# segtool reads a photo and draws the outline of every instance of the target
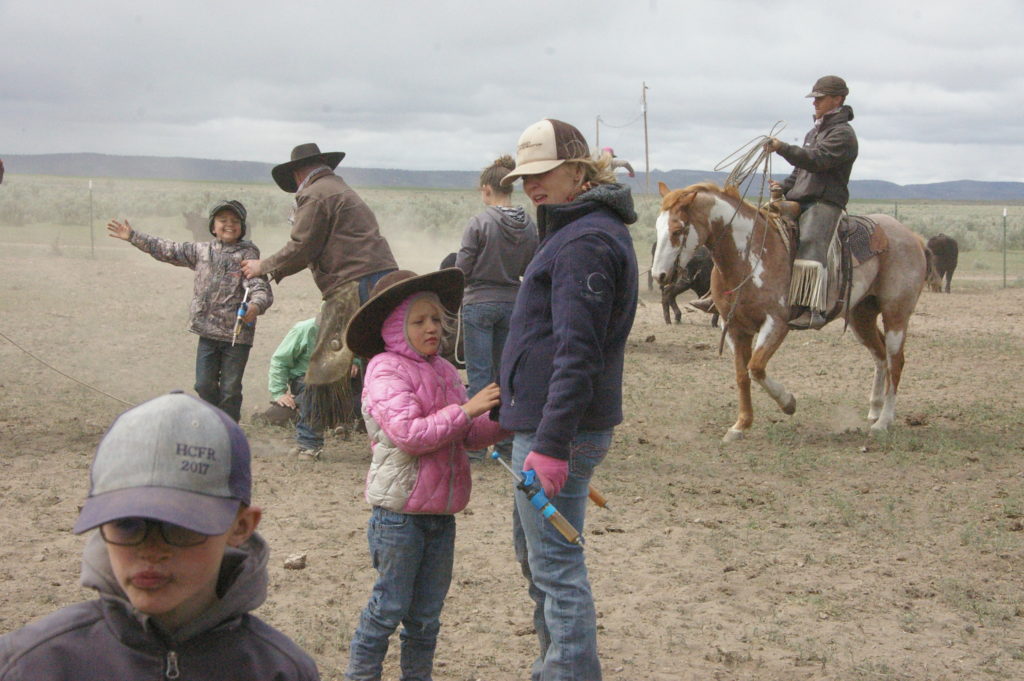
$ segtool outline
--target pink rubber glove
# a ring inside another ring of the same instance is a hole
[[[523,470],[534,470],[548,498],[553,499],[560,491],[568,478],[568,461],[548,456],[531,450],[524,461]]]

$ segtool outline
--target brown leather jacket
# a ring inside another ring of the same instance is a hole
[[[387,241],[381,234],[374,214],[354,190],[335,173],[324,173],[297,193],[290,241],[276,253],[266,258],[262,264],[263,272],[278,282],[308,266],[319,289],[324,296],[343,284],[376,272],[398,268]]]
[[[777,152],[796,168],[781,184],[787,199],[805,204],[822,200],[844,209],[849,199],[848,184],[852,168],[858,154],[858,141],[850,122],[854,117],[852,108],[845,104],[838,111],[824,116],[820,125],[813,128],[806,135],[802,147],[785,143]]]

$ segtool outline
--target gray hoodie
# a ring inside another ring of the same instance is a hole
[[[152,619],[133,608],[115,577],[102,539],[97,531],[87,543],[83,555],[81,583],[100,592],[98,599],[68,606],[28,624],[23,628],[0,637],[0,681],[110,681],[116,679],[137,679],[318,681],[319,675],[314,661],[289,638],[248,613],[265,601],[268,578],[266,568],[269,550],[264,540],[256,533],[239,549],[228,548],[223,561],[217,591],[219,600],[194,621],[171,634],[162,631]]]
[[[521,277],[538,247],[538,232],[535,224],[522,207],[508,208],[490,206],[483,212],[471,218],[464,232],[460,248],[455,265],[465,273],[467,283],[462,304],[471,304],[489,302],[514,302],[519,288]]]

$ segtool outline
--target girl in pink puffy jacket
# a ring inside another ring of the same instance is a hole
[[[437,353],[447,320],[459,307],[465,282],[461,270],[451,268],[421,276],[402,270],[385,275],[375,286],[372,297],[354,314],[346,331],[346,344],[356,355],[368,358],[362,397],[362,410],[373,453],[364,493],[372,508],[367,535],[373,563],[379,574],[352,640],[346,678],[358,681],[379,681],[390,636],[401,622],[401,679],[430,679],[441,611],[451,581],[455,538],[455,514],[467,506],[472,485],[466,449],[482,449],[508,436],[487,413],[500,402],[498,385],[492,383],[469,400],[457,370]]]

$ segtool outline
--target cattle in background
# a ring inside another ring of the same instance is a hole
[[[940,292],[943,287],[943,280],[945,280],[945,292],[950,294],[950,286],[952,277],[958,263],[958,245],[955,239],[941,233],[927,240],[927,247],[932,254],[927,280],[930,290],[934,292]]]
[[[211,236],[209,229],[209,218],[205,215],[197,211],[182,212],[186,222],[185,227],[192,235],[192,240],[198,242],[210,240]]]
[[[704,297],[710,289],[711,272],[713,268],[713,264],[710,251],[702,245],[695,253],[693,258],[683,267],[676,265],[671,275],[665,283],[661,285],[661,295],[664,318],[666,324],[671,324],[670,308],[674,315],[676,324],[681,322],[681,311],[676,301],[676,297],[684,291],[691,289],[697,294],[698,298]],[[718,312],[712,307],[712,326],[717,328],[719,317]]]

